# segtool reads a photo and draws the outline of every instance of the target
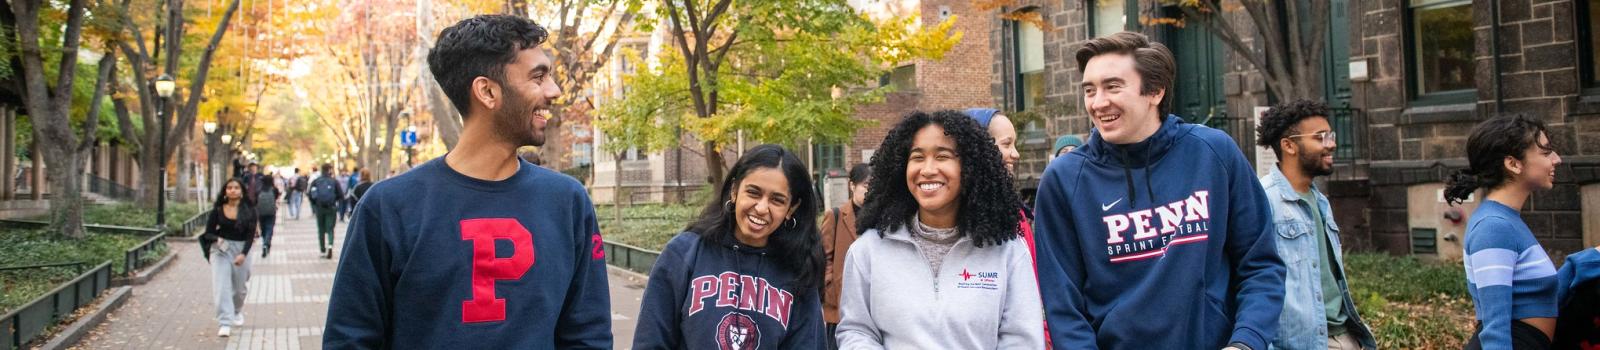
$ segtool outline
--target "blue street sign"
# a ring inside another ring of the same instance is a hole
[[[416,132],[408,131],[401,131],[400,136],[400,142],[402,146],[409,147],[416,145],[418,141],[417,134]]]

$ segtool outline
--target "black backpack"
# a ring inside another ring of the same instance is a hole
[[[292,190],[300,192],[304,192],[308,190],[308,180],[306,176],[298,176],[292,186]]]
[[[324,176],[312,182],[308,193],[311,203],[316,206],[327,208],[335,206],[339,198],[336,181],[330,177]]]

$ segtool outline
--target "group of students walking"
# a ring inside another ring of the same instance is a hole
[[[1376,344],[1349,294],[1334,214],[1312,179],[1331,173],[1336,140],[1325,105],[1295,100],[1272,108],[1258,129],[1259,143],[1281,159],[1268,176],[1259,177],[1229,135],[1165,113],[1176,67],[1169,49],[1134,32],[1092,39],[1077,51],[1085,110],[1095,126],[1086,139],[1060,138],[1032,208],[1018,199],[1011,181],[1017,160],[1015,127],[1008,117],[991,109],[912,112],[892,127],[869,164],[851,168],[846,204],[825,211],[802,159],[779,145],[750,148],[733,164],[700,216],[667,244],[648,277],[632,345],[636,349],[1101,349],[1374,349]],[[328,348],[477,348],[602,349],[614,347],[603,241],[590,197],[576,180],[518,159],[516,148],[545,143],[543,109],[562,94],[549,75],[557,71],[540,47],[548,33],[527,18],[484,14],[443,29],[428,56],[429,69],[464,119],[462,137],[452,152],[374,186],[355,207],[330,298],[323,345]],[[1503,116],[1478,125],[1467,145],[1472,167],[1452,180],[1450,199],[1487,187],[1486,201],[1469,223],[1466,266],[1482,325],[1469,348],[1549,347],[1561,292],[1595,270],[1555,272],[1515,213],[1531,192],[1550,188],[1557,157],[1537,119]],[[1579,269],[1599,260],[1586,250],[1563,268]]]
[[[319,248],[324,259],[331,259],[334,245],[333,234],[336,213],[344,200],[354,202],[371,184],[370,176],[357,171],[362,182],[354,186],[356,195],[347,199],[332,171],[332,165],[323,165],[321,176],[312,181],[295,168],[292,175],[286,178],[262,172],[259,163],[236,163],[237,173],[225,182],[209,214],[204,232],[199,240],[203,255],[210,263],[214,291],[213,300],[219,325],[218,336],[231,336],[232,328],[244,325],[243,306],[248,293],[248,283],[255,260],[250,254],[257,239],[261,241],[260,258],[270,255],[276,225],[279,200],[284,200],[291,219],[299,220],[301,211],[301,200],[308,198],[318,222]]]

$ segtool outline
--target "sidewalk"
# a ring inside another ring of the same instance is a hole
[[[295,221],[280,213],[274,240],[274,248],[267,259],[259,259],[260,243],[254,249],[255,264],[245,308],[246,325],[234,328],[231,338],[216,337],[217,327],[211,302],[212,287],[209,278],[209,268],[196,242],[169,242],[179,255],[171,267],[145,285],[136,287],[130,300],[73,348],[82,349],[321,349],[321,337],[336,261],[321,259],[316,246],[315,223],[308,210],[305,217]],[[644,281],[631,274],[614,270],[609,280],[613,306],[613,325],[616,349],[630,348]],[[337,239],[342,243],[345,225],[341,222],[335,229]]]

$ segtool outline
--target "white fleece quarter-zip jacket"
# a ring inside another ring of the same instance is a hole
[[[964,235],[944,257],[938,276],[934,276],[926,260],[913,243],[907,226],[884,235],[869,229],[850,247],[845,264],[840,308],[842,316],[836,335],[841,349],[1042,349],[1045,343],[1041,300],[1029,250],[1022,239],[1014,239],[997,246],[977,247]]]

